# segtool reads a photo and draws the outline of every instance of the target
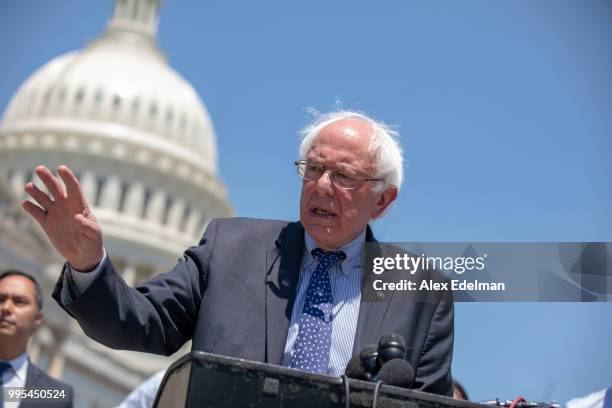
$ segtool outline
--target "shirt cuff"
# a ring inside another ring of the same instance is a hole
[[[89,272],[83,272],[73,268],[67,261],[66,266],[65,278],[69,283],[70,291],[74,298],[86,291],[96,278],[105,265],[107,258],[107,254],[105,248],[103,248],[103,256],[100,262],[96,268]]]

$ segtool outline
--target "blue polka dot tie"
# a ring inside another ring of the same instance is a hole
[[[326,374],[328,370],[331,344],[333,299],[329,273],[329,269],[339,261],[344,260],[346,256],[343,251],[327,252],[315,247],[312,251],[312,256],[318,258],[318,265],[310,280],[302,313],[299,320],[299,333],[293,349],[293,354],[290,367],[306,371]]]

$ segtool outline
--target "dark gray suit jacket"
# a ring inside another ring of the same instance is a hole
[[[25,389],[38,389],[47,391],[52,390],[64,391],[65,398],[49,400],[42,399],[24,400],[19,404],[19,408],[39,408],[43,406],[51,406],[59,408],[72,408],[73,404],[73,387],[65,383],[52,378],[38,367],[29,361],[26,377]]]
[[[61,294],[65,288],[63,272],[52,295],[79,323],[88,336],[110,347],[168,355],[176,351],[189,339],[193,339],[192,349],[275,364],[281,363],[294,301],[304,243],[304,229],[300,223],[237,218],[215,220],[210,223],[199,245],[186,250],[183,257],[170,272],[156,276],[132,289],[125,284],[111,262],[107,262],[100,274],[83,294],[68,304],[61,304]],[[356,354],[363,346],[377,342],[381,335],[393,332],[402,334],[409,344],[407,359],[415,369],[417,385],[424,391],[450,395],[452,379],[450,373],[453,339],[453,302],[432,301],[419,303],[394,300],[395,294],[380,302],[361,302],[353,350]],[[369,227],[365,240],[375,242]]]

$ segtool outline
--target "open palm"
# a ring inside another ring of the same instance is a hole
[[[94,216],[80,187],[78,180],[67,166],[63,165],[58,167],[58,173],[66,187],[66,191],[57,177],[53,175],[49,169],[43,166],[36,167],[35,172],[47,188],[50,194],[43,192],[33,183],[26,184],[25,189],[26,193],[38,203],[40,207],[29,201],[23,201],[22,206],[41,226],[49,239],[58,252],[76,269],[82,271],[88,271],[94,269],[100,262],[103,256],[103,243],[101,229]]]

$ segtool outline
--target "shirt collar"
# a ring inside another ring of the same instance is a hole
[[[9,361],[7,361],[11,366],[17,377],[21,380],[25,382],[26,377],[27,373],[27,351],[17,357]]]
[[[366,228],[353,240],[336,250],[342,251],[346,254],[346,258],[341,265],[341,271],[344,276],[348,275],[351,271],[353,266],[360,265],[362,258],[363,249],[365,242]],[[314,258],[310,252],[318,246],[313,238],[306,230],[304,231],[305,245],[304,261],[303,265],[310,265],[314,260]]]

